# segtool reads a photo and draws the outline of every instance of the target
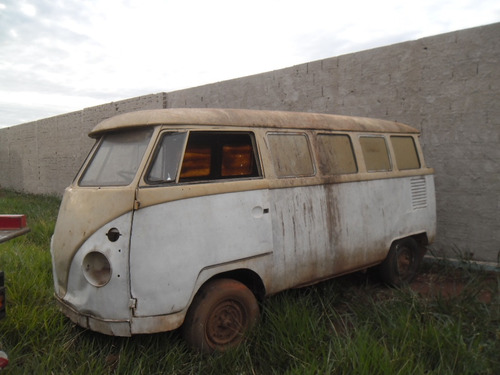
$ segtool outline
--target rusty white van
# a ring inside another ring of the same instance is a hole
[[[141,111],[117,116],[99,123],[89,134],[97,141],[72,184],[65,191],[51,245],[56,300],[63,313],[80,326],[111,335],[125,336],[173,330],[182,326],[185,337],[192,346],[206,352],[235,346],[259,316],[259,300],[277,292],[375,266],[388,283],[397,285],[412,280],[428,244],[434,240],[436,223],[433,169],[426,166],[416,129],[400,123],[371,119],[321,114],[223,109],[166,109]]]

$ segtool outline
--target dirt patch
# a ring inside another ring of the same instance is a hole
[[[472,290],[478,300],[484,303],[491,303],[496,296],[498,299],[498,275],[492,272],[486,273],[479,278],[476,276],[467,275],[460,271],[452,272],[443,273],[424,273],[418,274],[414,281],[410,285],[411,289],[425,297],[433,297],[452,298],[457,297]],[[473,289],[470,287],[474,285]]]

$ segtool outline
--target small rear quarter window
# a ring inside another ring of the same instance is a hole
[[[391,141],[396,161],[397,168],[400,170],[419,169],[421,165],[418,155],[413,137],[409,136],[391,136]]]

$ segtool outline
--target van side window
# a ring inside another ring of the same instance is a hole
[[[356,173],[358,170],[350,138],[348,135],[336,134],[319,134],[317,138],[318,150],[319,169],[323,175],[332,175]]]
[[[210,132],[191,132],[187,144],[182,163],[180,178],[179,182],[209,180],[244,177],[258,177],[261,175],[255,150],[252,134],[248,133]]]
[[[269,144],[273,160],[274,169],[278,177],[286,177],[309,176],[314,175],[314,168],[308,139],[305,134],[290,134],[286,133],[278,134],[268,134]]]
[[[395,156],[396,164],[399,170],[418,169],[421,167],[418,155],[413,137],[409,136],[391,136],[391,141]]]
[[[368,172],[387,171],[391,171],[391,165],[385,138],[380,136],[360,136],[360,142],[363,153],[366,168]]]
[[[175,182],[187,134],[188,133],[167,133],[162,136],[159,147],[157,148],[151,168],[147,176],[146,181],[149,183],[158,183]]]

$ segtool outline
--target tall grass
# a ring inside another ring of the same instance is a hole
[[[0,189],[0,213],[26,213],[32,231],[28,235],[0,245],[0,268],[6,272],[8,317],[0,322],[0,347],[9,354],[10,363],[3,373],[13,374],[371,374],[500,374],[500,317],[499,276],[465,269],[459,270],[433,264],[422,271],[429,275],[446,276],[464,285],[461,292],[448,297],[439,293],[420,295],[410,288],[392,289],[383,286],[368,273],[339,278],[310,287],[284,292],[266,300],[262,307],[261,322],[241,346],[230,351],[209,356],[202,356],[189,350],[177,332],[121,338],[105,336],[76,327],[57,310],[54,302],[49,246],[59,204],[58,198],[18,194]],[[487,301],[480,297],[486,292],[492,297]]]

